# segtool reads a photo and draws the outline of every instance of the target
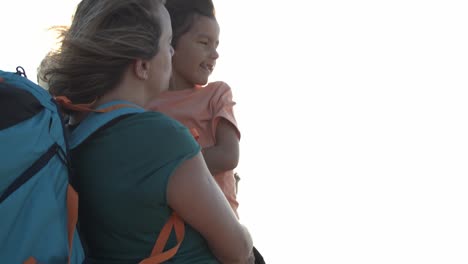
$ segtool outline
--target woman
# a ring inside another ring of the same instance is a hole
[[[200,148],[187,129],[178,122],[158,112],[145,112],[137,114],[126,115],[114,120],[99,130],[72,152],[73,163],[76,174],[75,186],[80,196],[79,219],[79,231],[86,248],[89,263],[137,263],[151,254],[156,238],[174,210],[185,222],[185,237],[175,256],[170,260],[174,263],[246,263],[252,253],[252,241],[248,231],[238,221],[229,204],[208,170],[200,152]],[[142,107],[168,88],[173,50],[170,44],[172,35],[170,18],[162,0],[83,0],[78,7],[70,29],[64,32],[61,50],[50,57],[53,66],[44,72],[53,96],[65,96],[75,104],[85,104],[89,107],[96,108],[117,101]],[[86,114],[69,111],[71,125],[77,127]],[[175,237],[171,236],[165,248],[175,245]]]

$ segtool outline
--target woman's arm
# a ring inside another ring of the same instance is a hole
[[[183,219],[200,233],[205,239],[214,255],[223,263],[246,263],[252,251],[253,246],[251,237],[248,231],[237,219],[225,197],[211,175],[200,152],[194,157],[183,162],[175,171],[169,179],[167,190],[167,198],[169,206],[175,210]]]
[[[216,143],[214,146],[202,149],[203,156],[207,165],[209,170],[213,175],[219,172],[232,170],[236,168],[238,164],[239,158],[239,139],[237,134],[237,130],[227,119],[221,118],[218,123],[216,129]]]

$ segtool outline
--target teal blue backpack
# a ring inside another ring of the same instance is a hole
[[[83,249],[78,234],[75,230],[77,218],[78,200],[76,193],[69,184],[71,175],[70,163],[67,139],[63,121],[54,100],[47,91],[27,79],[23,69],[19,66],[16,73],[0,71],[0,263],[82,264],[84,257]]]

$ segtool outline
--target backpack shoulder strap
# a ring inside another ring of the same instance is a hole
[[[109,122],[123,115],[135,113],[141,113],[146,111],[139,106],[135,104],[129,102],[123,101],[114,101],[109,103],[102,105],[96,109],[98,110],[105,109],[110,109],[106,112],[92,112],[75,128],[71,134],[70,144],[70,148],[73,149],[79,145],[96,131],[103,126]]]

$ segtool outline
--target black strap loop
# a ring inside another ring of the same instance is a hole
[[[27,78],[26,72],[25,71],[23,67],[19,66],[17,67],[16,68],[16,74],[17,74],[26,78]]]

